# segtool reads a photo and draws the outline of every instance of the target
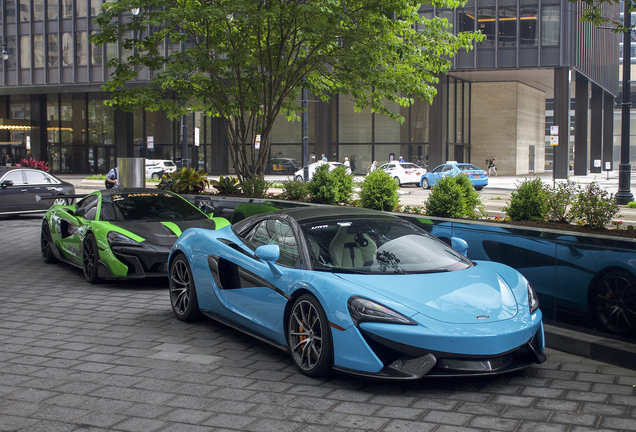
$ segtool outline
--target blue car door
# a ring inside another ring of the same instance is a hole
[[[255,248],[264,244],[277,244],[280,248],[280,256],[275,265],[283,275],[275,274],[267,263],[235,247],[222,257],[209,257],[211,270],[215,279],[215,292],[219,300],[229,313],[227,318],[285,345],[283,318],[284,310],[289,298],[288,293],[288,277],[286,269],[295,267],[299,259],[298,246],[290,226],[285,220],[267,219],[255,226],[248,235],[248,242]]]

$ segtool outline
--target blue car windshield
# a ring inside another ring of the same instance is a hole
[[[314,269],[327,271],[372,274],[411,274],[444,272],[464,269],[474,265],[470,260],[425,231],[407,222],[399,219],[378,217],[367,218],[330,219],[301,224],[301,229],[307,242]]]
[[[157,221],[190,220],[205,219],[208,217],[192,205],[177,196],[160,192],[152,193],[127,193],[115,194],[108,196],[102,196],[102,202],[100,216],[100,220],[105,221]]]
[[[481,168],[471,164],[457,164],[457,167],[462,171],[481,170]]]

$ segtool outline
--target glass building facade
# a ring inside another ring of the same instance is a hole
[[[103,3],[99,0],[7,0],[1,4],[2,43],[10,58],[3,63],[0,79],[0,152],[16,160],[29,157],[48,161],[54,173],[104,173],[114,166],[117,157],[146,157],[156,159],[187,158],[195,166],[212,174],[233,173],[222,123],[199,112],[190,112],[183,121],[168,119],[165,113],[137,110],[129,114],[103,104],[109,96],[99,88],[111,72],[106,63],[109,59],[131,55],[116,43],[100,47],[89,44],[89,36],[97,30],[93,22]],[[597,36],[592,35],[572,49],[570,41],[583,34],[576,21],[574,6],[565,0],[469,0],[464,7],[455,10],[437,9],[425,4],[420,12],[423,16],[447,18],[455,30],[480,30],[487,36],[474,50],[461,52],[453,60],[453,67],[447,76],[440,77],[437,96],[432,105],[417,99],[411,107],[392,107],[406,119],[403,124],[370,111],[354,112],[352,100],[335,94],[328,103],[309,96],[309,160],[324,153],[332,160],[342,161],[347,156],[357,174],[364,174],[372,161],[384,162],[402,156],[407,160],[432,167],[449,159],[483,164],[481,132],[492,128],[481,119],[477,129],[473,120],[475,112],[474,86],[483,82],[504,82],[515,80],[545,92],[545,99],[558,101],[553,91],[563,83],[554,78],[554,69],[563,68],[582,74],[611,94],[616,94],[614,81],[596,77],[613,70],[606,64],[606,57],[596,54]],[[291,158],[303,161],[301,125],[279,116],[272,132],[270,158]],[[179,45],[166,41],[164,49],[168,52],[180,49]],[[188,155],[182,155],[182,132],[188,141]],[[150,77],[143,71],[138,80],[142,82]],[[487,120],[496,126],[498,119],[494,116]],[[544,145],[542,131],[537,145]],[[615,42],[613,62],[618,58]]]

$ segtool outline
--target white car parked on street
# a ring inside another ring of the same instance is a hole
[[[426,169],[422,168],[415,164],[407,162],[401,162],[393,161],[383,165],[378,168],[390,175],[400,187],[406,184],[413,184],[419,186],[422,175],[426,173]]]
[[[156,179],[160,179],[165,173],[171,173],[176,171],[176,167],[175,163],[170,160],[156,160],[146,159],[145,164],[146,178]]]
[[[312,179],[318,167],[324,164],[329,164],[329,171],[332,171],[337,168],[345,165],[339,162],[329,162],[319,161],[308,165],[309,171],[309,176],[308,180]],[[304,169],[302,168],[295,172],[295,179],[301,182],[304,178]],[[351,175],[351,169],[348,167],[346,167],[347,174]]]

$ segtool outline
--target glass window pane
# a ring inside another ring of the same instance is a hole
[[[478,7],[478,30],[481,30],[486,37],[483,41],[478,44],[477,43],[477,47],[493,47],[495,43],[496,37],[496,11],[495,7]]]
[[[62,45],[61,43],[62,51],[62,66],[71,66],[73,63],[73,38],[72,33],[68,32],[62,33]]]
[[[537,6],[530,5],[526,5],[520,7],[520,28],[519,33],[520,45],[525,46],[537,46],[537,12],[538,14]]]
[[[87,1],[76,1],[76,16],[79,17],[86,17],[87,15]]]
[[[541,35],[541,40],[542,46],[558,46],[560,41],[560,5],[542,5],[541,22],[542,26]]]
[[[361,112],[355,112],[353,100],[341,94],[339,98],[339,143],[372,143],[372,113],[368,108]]]
[[[19,20],[25,22],[25,21],[29,21],[30,17],[30,4],[29,0],[20,0],[20,13]]]
[[[302,139],[301,134],[301,127],[302,123],[299,121],[288,121],[284,114],[280,113],[277,117],[271,130],[270,141],[272,144],[276,143],[280,144],[285,143],[296,143],[300,144]],[[302,113],[298,113],[301,117],[302,117]],[[298,101],[302,98],[299,96]],[[300,106],[300,102],[296,104]],[[307,99],[310,99],[309,95]]]
[[[476,30],[475,29],[475,18],[474,7],[467,7],[463,8],[457,8],[458,20],[458,32],[472,31]]]
[[[102,0],[91,0],[91,16],[97,16],[99,13],[101,9],[103,3]]]
[[[9,23],[14,23],[16,20],[16,0],[7,0],[6,3],[6,10],[5,14],[6,22]]]
[[[91,65],[101,65],[102,63],[102,46],[100,45],[90,44],[90,51]],[[98,32],[95,31],[91,32],[91,36],[92,35],[96,34]]]
[[[88,108],[89,145],[110,145],[114,143],[114,108],[104,104],[105,95],[98,93],[92,93],[89,95]]]
[[[58,0],[47,0],[47,18],[50,19],[57,19],[58,17]]]
[[[24,36],[20,36],[20,68],[27,68],[31,67],[31,43],[30,36],[26,35],[22,35]]]
[[[411,119],[410,123],[411,131],[411,142],[422,143],[428,142],[429,126],[429,114],[430,104],[425,100],[415,98],[413,105],[411,107]]]
[[[517,9],[516,5],[500,5],[499,10],[499,47],[516,47],[517,23]]]
[[[111,43],[107,43],[106,46],[106,61],[109,61],[113,59],[117,58],[117,44]]]
[[[400,113],[406,120],[404,123],[391,119],[389,116],[380,114],[375,114],[374,124],[375,130],[375,143],[389,143],[408,142],[408,107],[402,107],[396,102],[391,102],[384,100],[383,105],[392,111]]]
[[[59,50],[58,45],[58,38],[57,34],[47,34],[48,56],[48,67],[57,67],[58,65],[59,54],[58,51]]]
[[[33,3],[33,19],[36,20],[40,21],[44,19],[44,0],[34,0]]]
[[[45,60],[44,59],[44,35],[38,34],[33,36],[33,47],[34,63],[34,67],[39,68],[44,67]]]
[[[79,66],[86,66],[88,59],[88,41],[87,32],[83,31],[77,32],[76,47],[76,64]]]
[[[62,0],[62,18],[70,18],[72,17],[73,7],[72,0]]]

